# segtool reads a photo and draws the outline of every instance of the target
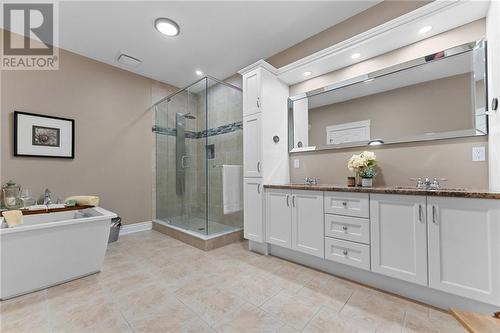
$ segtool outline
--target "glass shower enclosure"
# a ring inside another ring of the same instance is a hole
[[[155,104],[155,123],[153,129],[156,139],[156,221],[204,238],[241,230],[243,225],[242,170],[243,157],[242,108],[242,92],[240,88],[207,76]]]

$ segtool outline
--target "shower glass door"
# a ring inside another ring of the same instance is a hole
[[[156,123],[155,128],[156,134],[156,194],[157,218],[167,222],[172,225],[199,233],[206,234],[208,229],[207,222],[207,168],[205,154],[205,146],[199,138],[205,127],[205,118],[206,80],[202,80],[175,95],[156,106]]]
[[[155,105],[155,124],[154,129],[156,140],[156,220],[174,227],[206,236],[210,236],[242,229],[243,224],[242,173],[243,152],[242,147],[242,93],[240,89],[208,77],[202,79]]]

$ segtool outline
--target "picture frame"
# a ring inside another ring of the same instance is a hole
[[[40,114],[31,113],[18,111],[14,111],[14,156],[33,157],[65,158],[74,159],[75,155],[75,120],[71,119]]]

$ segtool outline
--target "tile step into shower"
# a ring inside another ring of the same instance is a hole
[[[228,226],[224,226],[226,230],[221,232],[209,235],[205,235],[198,233],[206,231],[203,225],[203,230],[198,232],[184,229],[161,220],[155,220],[153,223],[153,229],[192,246],[205,251],[209,251],[241,240],[243,239],[243,228],[229,228]],[[210,222],[211,226],[217,222]]]

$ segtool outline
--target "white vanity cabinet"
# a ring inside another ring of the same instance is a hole
[[[244,214],[244,237],[247,239],[258,242],[264,242],[264,230],[263,207],[263,192],[262,179],[256,178],[245,178],[244,181],[243,196],[245,205]],[[248,209],[247,207],[252,207]]]
[[[313,191],[266,189],[266,239],[268,243],[288,248],[322,258],[324,257],[323,192]]]
[[[420,196],[402,195],[370,194],[371,241],[371,267],[372,271],[380,274],[426,286],[427,282],[427,240],[426,211],[426,196]]]
[[[484,199],[428,197],[427,202],[429,259],[429,287],[495,305],[500,307],[500,200],[488,200]]]
[[[291,225],[292,221],[291,196],[291,190],[266,189],[265,215],[266,227],[266,239],[268,243],[288,248],[292,248],[292,234],[291,236],[292,229]]]
[[[323,192],[303,190],[294,190],[292,194],[292,249],[318,257],[324,258],[324,235]]]

